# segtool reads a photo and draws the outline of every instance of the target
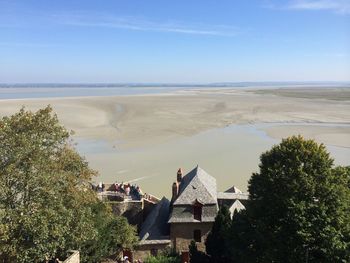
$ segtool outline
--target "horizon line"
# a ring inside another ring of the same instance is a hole
[[[143,85],[158,85],[162,86],[185,85],[183,86],[190,85],[222,85],[243,84],[252,84],[256,83],[263,84],[307,84],[316,83],[320,84],[325,83],[323,84],[332,83],[343,83],[350,84],[350,80],[325,80],[327,81],[320,80],[316,80],[296,81],[292,80],[284,81],[276,81],[273,80],[269,81],[227,81],[205,82],[0,82],[0,86],[11,85],[58,85],[56,86],[65,85],[97,85],[95,86],[104,85],[130,85],[134,86]]]

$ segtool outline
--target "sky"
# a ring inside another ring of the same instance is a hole
[[[172,0],[18,0],[0,0],[0,83],[123,83],[127,82],[168,83],[200,83],[254,81],[350,81],[350,0]]]

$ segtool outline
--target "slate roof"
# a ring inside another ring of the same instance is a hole
[[[203,204],[217,204],[217,192],[216,179],[210,175],[197,165],[198,166],[183,177],[181,182],[178,196],[175,201],[173,205],[186,205],[193,204],[196,200]]]
[[[170,206],[170,202],[167,198],[163,197],[159,203],[152,210],[144,222],[141,227],[140,234],[139,234],[141,241],[152,240],[160,240],[169,238],[169,228],[167,223],[169,214]]]
[[[236,187],[234,186],[232,186],[232,187],[226,190],[225,192],[228,193],[242,193],[242,191]]]
[[[210,222],[214,222],[218,211],[218,207],[215,203],[210,205],[204,205],[202,209],[202,215],[201,220],[194,219],[193,213],[192,210],[192,206],[188,205],[181,205],[173,206],[173,207],[168,223],[195,223]]]
[[[245,206],[238,200],[236,200],[231,206],[229,209],[229,211],[232,219],[233,214],[237,211],[238,212],[245,209]]]
[[[249,194],[247,193],[241,193],[223,192],[218,192],[217,195],[217,199],[222,200],[232,200],[236,199],[241,200],[248,200],[249,198]]]

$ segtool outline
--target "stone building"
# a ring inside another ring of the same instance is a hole
[[[117,216],[122,216],[126,218],[131,225],[137,226],[138,234],[139,232],[140,241],[133,251],[127,250],[127,249],[123,251],[122,256],[127,256],[130,262],[140,259],[144,259],[151,254],[156,255],[160,251],[170,248],[169,229],[168,221],[169,215],[170,201],[164,197],[161,199],[149,194],[143,194],[139,187],[128,184],[121,183],[105,184],[101,183],[97,186],[93,185],[92,188],[96,190],[98,198],[111,206],[113,213]],[[124,191],[129,188],[130,188],[130,191]]]
[[[150,255],[156,255],[159,251],[164,250],[171,247],[171,242],[169,236],[169,226],[167,221],[169,216],[170,202],[167,198],[163,197],[160,201],[147,217],[143,224],[139,233],[140,241],[133,254],[133,259],[143,259]]]
[[[205,251],[205,242],[214,222],[220,207],[224,205],[228,207],[232,216],[234,212],[245,208],[244,206],[248,199],[248,194],[242,192],[233,186],[224,192],[218,192],[217,189],[216,179],[198,166],[185,175],[183,175],[182,169],[179,169],[176,176],[176,180],[172,185],[172,197],[170,201],[164,197],[160,200],[151,195],[137,195],[137,199],[130,195],[123,195],[121,200],[120,193],[116,193],[112,186],[106,185],[105,190],[98,195],[101,199],[111,203],[113,210],[116,215],[126,216],[130,223],[138,226],[140,241],[134,251],[126,251],[123,253],[133,260],[144,259],[151,254],[155,255],[160,251],[171,247],[181,254],[182,262],[189,262],[189,246],[192,240],[195,241],[199,250]]]
[[[241,192],[237,188],[233,187],[224,192],[217,192],[216,179],[198,166],[184,176],[180,168],[177,174],[177,179],[172,186],[172,197],[170,207],[170,214],[168,222],[170,225],[170,238],[173,248],[182,255],[183,261],[188,261],[188,247],[192,240],[195,241],[199,250],[205,251],[205,241],[211,229],[220,206],[225,205],[229,208],[231,215],[236,211],[244,209],[244,204],[248,199],[248,195]]]
[[[111,184],[107,184],[99,183],[104,186],[99,191],[98,186],[94,185],[91,187],[97,191],[97,195],[99,199],[107,203],[111,206],[113,213],[117,216],[122,216],[128,219],[129,224],[137,226],[138,231],[140,231],[142,225],[150,212],[155,208],[157,204],[160,200],[156,197],[152,195],[148,194],[142,194],[141,188],[140,190],[138,186],[130,186],[130,184],[119,184],[115,183]],[[131,188],[131,191],[127,192],[123,189]],[[116,185],[119,187],[116,190]],[[136,193],[136,188],[138,190]]]

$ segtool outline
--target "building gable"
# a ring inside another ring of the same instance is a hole
[[[216,179],[211,176],[198,166],[195,168],[182,178],[180,186],[178,195],[174,202],[174,205],[192,205],[195,200],[203,204],[217,204],[217,200]]]

